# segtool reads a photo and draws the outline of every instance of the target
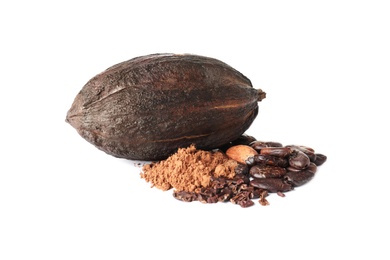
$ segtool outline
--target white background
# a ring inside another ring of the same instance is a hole
[[[390,85],[390,9],[388,1],[348,1],[344,0],[312,1],[81,1],[2,1],[0,5],[0,76],[1,91],[0,114],[0,259],[257,259],[354,259],[389,259],[389,167],[388,89]],[[329,157],[312,181],[281,198],[274,194],[267,197],[271,205],[264,207],[258,205],[244,209],[229,203],[206,205],[198,202],[184,203],[172,199],[172,192],[155,189],[139,177],[140,169],[134,162],[110,157],[83,140],[65,120],[66,113],[78,92],[89,79],[113,64],[138,56],[158,52],[191,53],[213,57],[226,62],[250,78],[254,86],[267,92],[267,98],[260,105],[260,114],[247,132],[258,139],[310,146]]]

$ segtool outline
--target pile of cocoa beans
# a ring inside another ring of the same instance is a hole
[[[310,147],[299,145],[290,145],[284,146],[278,142],[269,142],[259,141],[250,136],[242,135],[239,139],[219,149],[224,151],[228,157],[235,160],[239,163],[235,170],[236,174],[235,178],[231,179],[223,178],[213,178],[210,186],[206,188],[200,188],[193,192],[175,191],[173,195],[176,199],[189,202],[197,200],[206,203],[226,202],[229,201],[242,207],[248,207],[254,205],[253,199],[259,199],[260,205],[268,205],[269,203],[265,198],[270,193],[276,193],[280,196],[284,196],[284,192],[287,192],[307,183],[314,177],[318,166],[322,165],[328,158],[324,155],[316,152]]]

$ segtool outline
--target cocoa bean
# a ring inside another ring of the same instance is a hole
[[[314,149],[311,148],[306,146],[296,145],[289,145],[285,147],[287,147],[292,148],[290,149],[300,151],[306,154],[309,158],[311,162],[314,162],[316,158],[316,154],[314,153]]]
[[[291,149],[287,147],[265,147],[260,150],[260,154],[267,155],[275,156],[280,157],[285,157],[289,155],[291,153]]]
[[[255,165],[251,167],[249,171],[250,175],[256,178],[276,178],[281,177],[287,172],[285,168],[280,167],[276,166],[264,165]]]
[[[301,186],[306,183],[310,181],[314,176],[314,174],[312,171],[306,170],[302,170],[304,171],[294,172],[287,172],[284,177],[285,182],[288,183],[292,184],[295,187]]]
[[[292,190],[293,188],[290,184],[283,181],[282,179],[278,178],[264,178],[258,179],[260,178],[256,178],[250,181],[250,185],[255,187],[258,188],[266,190],[269,192],[286,192]]]
[[[327,159],[327,156],[326,156],[322,154],[316,153],[316,160],[313,162],[318,166],[319,166],[323,164]]]
[[[291,153],[291,154],[288,161],[290,166],[295,168],[298,169],[304,169],[310,164],[310,160],[308,156],[304,153],[300,151],[296,150]]]
[[[283,168],[288,167],[289,163],[287,159],[285,158],[277,157],[275,156],[258,154],[253,156],[254,163],[265,164],[274,166],[285,167]]]

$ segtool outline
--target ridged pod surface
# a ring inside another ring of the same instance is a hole
[[[72,125],[83,138],[105,152],[116,157],[137,160],[162,160],[175,152],[180,147],[186,147],[194,143],[198,149],[210,150],[223,145],[237,138],[247,130],[257,116],[258,110],[257,102],[266,97],[263,91],[254,89],[249,79],[230,66],[216,59],[202,56],[186,54],[153,54],[132,59],[113,66],[89,80],[76,97],[66,116],[66,121]]]

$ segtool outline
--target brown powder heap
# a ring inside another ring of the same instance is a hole
[[[143,166],[143,173],[141,173],[141,178],[143,178],[148,182],[152,183],[152,187],[156,187],[162,190],[168,190],[173,188],[177,191],[187,191],[191,192],[200,187],[206,187],[210,185],[211,176],[219,177],[222,176],[229,178],[233,178],[235,174],[234,170],[237,165],[237,162],[228,158],[224,153],[218,151],[214,152],[209,151],[197,150],[193,144],[189,148],[181,148],[174,154],[165,160]]]

